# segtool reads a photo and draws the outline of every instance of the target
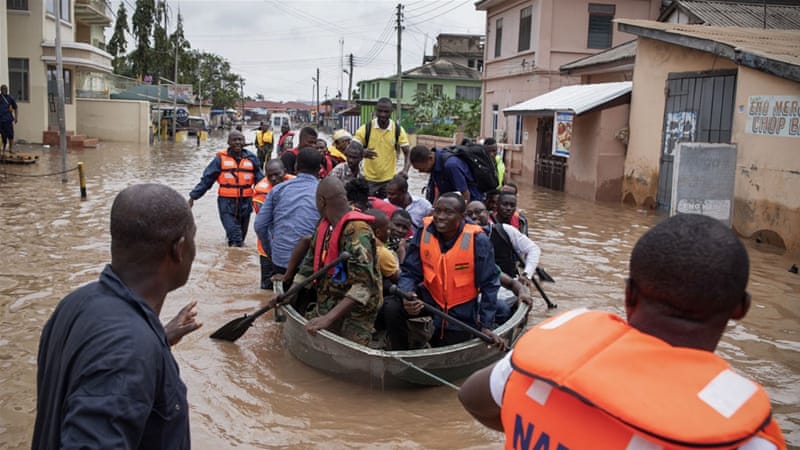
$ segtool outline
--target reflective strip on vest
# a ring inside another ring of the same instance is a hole
[[[243,155],[238,164],[234,158],[228,155],[226,149],[217,153],[220,159],[221,171],[216,181],[219,185],[218,196],[229,198],[252,197],[254,193],[253,187],[254,181],[255,166],[251,160]]]

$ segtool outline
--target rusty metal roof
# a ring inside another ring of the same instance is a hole
[[[663,21],[676,10],[680,11],[691,16],[694,23],[698,23],[715,26],[733,26],[749,28],[764,28],[765,10],[766,12],[766,29],[800,29],[800,3],[788,4],[769,2],[765,5],[761,2],[753,3],[730,1],[700,0],[675,0],[667,10],[660,16],[659,21]]]
[[[646,20],[616,19],[620,31],[714,54],[728,59],[741,65],[766,72],[784,78],[800,82],[800,30],[785,30],[679,24],[658,22]]]
[[[609,65],[620,66],[627,64],[632,64],[635,59],[638,40],[634,39],[599,53],[581,58],[560,66],[560,70],[564,72],[570,73],[577,70],[592,67],[597,67]]]
[[[562,87],[512,106],[502,110],[505,115],[518,115],[533,114],[554,111],[572,111],[576,114],[580,114],[612,101],[632,91],[632,81],[575,85]]]

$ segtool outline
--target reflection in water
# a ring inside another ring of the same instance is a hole
[[[478,425],[461,409],[453,391],[445,387],[387,392],[330,378],[298,362],[282,347],[280,327],[267,313],[235,344],[210,341],[208,334],[236,316],[256,309],[271,295],[259,289],[259,269],[253,232],[247,238],[245,248],[228,248],[216,210],[215,194],[211,191],[193,206],[198,226],[197,257],[188,285],[169,295],[162,316],[169,319],[191,299],[199,299],[199,315],[205,326],[174,349],[188,387],[194,448],[202,449],[237,448],[305,448],[325,443],[329,448],[498,448],[503,437]],[[70,183],[62,184],[59,176],[26,179],[12,174],[43,174],[60,170],[60,154],[35,147],[26,150],[41,156],[33,166],[0,166],[0,302],[0,448],[28,449],[35,411],[36,355],[40,330],[57,302],[72,290],[95,279],[109,258],[108,216],[112,199],[120,189],[135,182],[161,182],[187,194],[216,150],[223,147],[223,135],[197,147],[191,144],[157,144],[151,148],[103,142],[97,149],[69,150],[68,168],[83,160],[87,171],[88,200],[80,201],[76,172],[70,173]],[[632,244],[660,218],[618,205],[594,204],[549,191],[522,189],[519,202],[531,221],[531,236],[543,249],[542,264],[557,281],[543,286],[560,311],[585,306],[622,313],[623,283]],[[739,370],[765,384],[774,402],[774,412],[791,445],[800,448],[800,277],[786,271],[797,260],[748,245],[752,266],[750,288],[754,305],[744,322],[733,324],[717,351]],[[534,323],[551,314],[540,301],[531,314]],[[416,172],[409,183],[415,195],[426,181]]]

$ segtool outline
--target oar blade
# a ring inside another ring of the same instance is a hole
[[[244,334],[250,327],[255,319],[255,317],[251,315],[246,315],[242,317],[232,320],[216,331],[210,336],[213,339],[222,340],[230,342],[234,342]]]

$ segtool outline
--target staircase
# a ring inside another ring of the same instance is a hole
[[[95,138],[90,138],[84,135],[77,135],[72,131],[67,131],[66,134],[68,148],[93,148],[97,147],[99,141]],[[45,145],[56,146],[60,145],[59,138],[59,132],[57,131],[48,130],[43,132],[42,143]]]

